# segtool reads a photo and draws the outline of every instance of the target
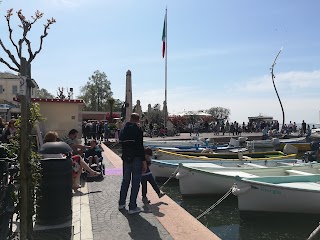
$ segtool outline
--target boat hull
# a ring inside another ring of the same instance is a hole
[[[258,160],[291,159],[296,158],[296,154],[288,154],[286,155],[280,152],[273,151],[269,152],[255,153],[240,153],[242,154],[236,153],[217,154],[203,153],[186,153],[186,152],[182,154],[178,152],[174,152],[158,149],[157,148],[154,155],[155,159],[162,160],[181,160],[185,159],[194,160],[219,160],[223,159],[228,160],[248,160],[253,161]]]
[[[183,141],[184,140],[178,141],[164,141],[158,140],[160,141],[154,140],[155,141],[147,140],[149,141],[146,140],[143,142],[144,146],[155,147],[194,147],[197,145],[204,145],[203,142],[195,140]]]
[[[309,143],[303,142],[305,143],[291,143],[289,144],[297,148],[299,152],[300,151],[308,151],[312,150],[310,148],[310,143]],[[282,151],[284,148],[286,144],[287,143],[280,143],[279,145],[274,148],[277,150]]]
[[[188,167],[188,164],[180,164],[179,171],[177,175],[179,182],[180,190],[182,195],[201,195],[220,194],[224,194],[235,184],[237,176],[243,178],[252,178],[260,176],[278,176],[301,175],[308,175],[319,174],[320,172],[318,169],[320,166],[320,164],[310,165],[301,165],[281,167],[273,167],[269,168],[265,166],[260,166],[261,168],[257,166],[251,167],[240,167],[222,168],[222,169],[211,167],[213,168],[207,167],[209,168]]]
[[[269,184],[248,182],[244,178],[244,181],[237,179],[237,188],[244,191],[241,193],[237,194],[238,198],[238,207],[240,211],[249,212],[268,212],[291,213],[316,214],[320,214],[320,190],[310,190],[295,188],[291,188]],[[304,177],[303,175],[298,177]]]
[[[179,180],[179,185],[180,191],[183,196],[200,195],[224,194],[232,187],[235,182],[235,177],[223,177],[196,171],[190,171],[186,169],[179,169],[179,172],[177,176]]]
[[[186,163],[199,164],[203,165],[205,163],[210,163],[224,167],[228,168],[232,167],[236,167],[240,165],[245,165],[246,163],[250,163],[250,161],[239,161],[231,160],[233,161],[225,160],[204,160],[206,161],[200,160],[188,160],[185,159],[181,160],[152,160],[152,164],[150,165],[150,169],[153,174],[154,178],[168,178],[172,176],[172,175],[179,165],[179,163]],[[296,163],[298,161],[295,159],[286,159],[284,160],[260,161],[256,161],[255,164],[268,167],[275,167],[284,165],[288,165]]]

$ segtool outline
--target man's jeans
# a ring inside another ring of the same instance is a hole
[[[139,190],[142,172],[142,159],[140,158],[135,158],[133,162],[132,163],[128,163],[124,161],[123,162],[123,178],[121,186],[120,193],[119,205],[124,205],[126,201],[127,194],[130,183],[131,181],[131,192],[130,197],[129,210],[134,210],[137,206],[136,201]]]

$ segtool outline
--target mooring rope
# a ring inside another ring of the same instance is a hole
[[[163,187],[174,177],[175,177],[177,172],[178,172],[179,168],[179,166],[178,166],[168,179],[159,189],[162,190]]]
[[[224,195],[216,202],[201,214],[197,217],[196,216],[197,221],[199,219],[208,213],[212,210],[218,205],[232,193],[233,185],[226,193],[225,195]]]

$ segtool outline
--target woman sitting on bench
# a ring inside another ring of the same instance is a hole
[[[100,175],[100,173],[93,170],[87,164],[80,155],[75,155],[71,157],[72,161],[73,173],[72,172],[73,180],[73,189],[76,190],[81,187],[80,182],[80,177],[83,169],[87,170],[90,174],[90,175],[95,176]],[[44,143],[49,142],[57,142],[59,138],[58,137],[58,133],[50,131],[45,135],[44,139]],[[57,157],[63,158],[66,157],[62,154],[59,154],[59,156],[56,155],[58,154],[44,154],[43,156],[44,158]]]

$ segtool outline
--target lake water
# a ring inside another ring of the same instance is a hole
[[[302,240],[307,239],[310,234],[318,225],[320,220],[320,216],[312,219],[308,216],[301,217],[285,216],[281,216],[281,218],[277,215],[268,217],[255,215],[248,218],[240,217],[237,204],[237,198],[231,194],[215,208],[210,212],[198,220],[223,240]],[[173,178],[163,189],[169,197],[195,217],[199,216],[203,212],[220,199],[221,196],[193,197],[183,197],[180,193],[179,182]],[[122,151],[119,149],[113,149],[118,155]],[[300,153],[298,158],[302,158],[303,153]],[[162,182],[158,182],[159,186],[161,186]],[[302,206],[305,203],[301,202]]]
[[[309,216],[305,217],[292,218],[292,216],[274,216],[264,217],[256,215],[245,219],[240,216],[237,205],[237,198],[231,195],[210,212],[206,215],[199,219],[199,221],[223,240],[300,240],[307,239],[310,234],[318,225],[320,217],[318,219],[310,218]],[[167,195],[175,201],[182,207],[195,217],[199,216],[203,212],[218,200],[222,196],[194,197],[183,198],[180,193],[178,181],[174,180],[166,185],[163,190],[166,191]]]

